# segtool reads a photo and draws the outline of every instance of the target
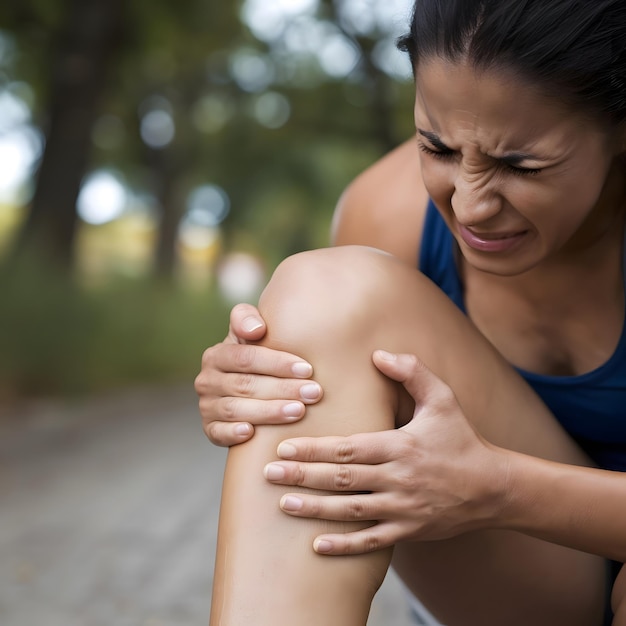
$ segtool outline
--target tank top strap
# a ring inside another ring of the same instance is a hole
[[[456,245],[454,238],[433,202],[429,200],[426,213],[418,263],[419,270],[439,286],[458,307],[465,313],[463,290],[457,266],[455,253]]]

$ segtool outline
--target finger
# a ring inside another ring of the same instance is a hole
[[[203,430],[210,441],[215,445],[225,447],[233,446],[249,440],[254,435],[254,429],[251,424],[241,423],[211,422],[204,427]]]
[[[289,493],[282,496],[280,503],[280,507],[283,512],[296,517],[349,522],[372,522],[386,518],[389,514],[389,505],[385,506],[384,501],[389,498],[384,494],[319,495],[307,493]]]
[[[207,426],[211,423],[216,422],[236,423],[245,422],[255,425],[292,423],[301,419],[305,413],[305,406],[302,402],[278,400],[262,400],[247,398],[226,397],[205,402],[201,400],[199,404],[200,411],[203,421]]]
[[[264,321],[256,307],[250,304],[242,303],[234,306],[230,314],[230,318],[229,335],[236,340],[260,340],[265,334],[267,329]]]
[[[424,404],[427,400],[436,396],[441,398],[453,395],[448,385],[432,372],[421,359],[411,354],[395,354],[380,350],[376,350],[373,355],[374,364],[382,373],[396,381],[401,382],[416,402],[417,406]]]
[[[363,554],[390,547],[397,543],[401,538],[397,528],[391,523],[382,522],[361,530],[343,534],[336,534],[320,535],[314,540],[313,547],[316,552],[323,555],[335,556]]]
[[[314,381],[305,381],[297,379],[285,379],[246,373],[225,373],[208,369],[197,376],[194,385],[196,392],[199,397],[201,413],[208,416],[215,412],[213,419],[221,419],[220,409],[229,412],[231,420],[242,420],[237,412],[239,399],[250,399],[279,402],[273,407],[277,409],[294,401],[304,404],[313,404],[319,401],[323,395],[323,391],[320,385]],[[293,407],[289,407],[293,412]]]
[[[281,462],[274,462],[266,465],[263,472],[266,479],[275,484],[304,487],[319,490],[347,492],[363,492],[378,491],[389,486],[389,481],[381,480],[379,466],[351,464]]]
[[[206,397],[210,402],[211,400],[236,403],[237,399],[252,399],[268,401],[296,401],[305,404],[312,404],[319,401],[323,395],[323,391],[320,385],[313,381],[304,382],[296,379],[283,379],[266,376],[260,376],[252,374],[223,374],[220,378],[216,376],[204,386],[200,384],[201,390],[198,395]]]
[[[294,460],[312,463],[360,464],[369,465],[374,465],[391,461],[397,457],[397,446],[405,435],[398,430],[391,430],[368,433],[361,433],[343,437],[338,436],[318,437],[304,437],[285,440],[279,444],[277,451],[279,457],[286,460]]]
[[[282,378],[310,378],[313,372],[312,365],[297,356],[290,353],[271,349],[263,346],[235,344],[223,342],[205,350],[202,359],[203,370],[219,370],[223,372],[233,372],[252,373]]]

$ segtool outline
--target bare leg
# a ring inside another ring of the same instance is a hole
[[[282,438],[304,435],[349,433],[389,428],[398,409],[399,390],[380,377],[370,363],[374,348],[415,353],[453,388],[466,414],[485,438],[500,446],[572,464],[587,464],[587,459],[560,428],[541,401],[454,306],[430,281],[386,254],[349,246],[293,256],[278,268],[259,305],[271,331],[264,343],[270,346],[295,352],[312,362],[326,395],[299,425],[261,428],[252,442],[231,451],[224,488],[212,626],[249,623],[252,615],[256,624],[364,624],[373,594],[383,576],[389,554],[356,558],[318,557],[311,551],[311,539],[321,531],[318,521],[288,518],[277,510],[278,499],[287,489],[266,485],[260,476],[264,463],[275,458],[274,447]],[[393,564],[408,586],[441,621],[449,625],[512,626],[587,626],[601,621],[605,571],[602,559],[510,532],[494,531],[468,534],[448,541],[404,544],[396,553]],[[319,612],[308,623],[308,611]]]
[[[264,464],[277,459],[276,449],[279,442],[293,436],[340,435],[393,428],[395,387],[372,366],[369,344],[358,345],[358,335],[332,333],[332,301],[318,302],[322,309],[329,307],[328,313],[310,310],[311,319],[306,319],[307,301],[298,294],[283,293],[281,285],[289,273],[279,270],[264,293],[259,306],[271,332],[263,342],[271,346],[287,346],[315,364],[315,377],[325,388],[325,402],[308,408],[306,419],[293,425],[257,427],[253,440],[229,450],[223,489],[211,619],[212,626],[365,626],[371,602],[387,571],[391,557],[391,549],[366,555],[330,559],[316,554],[312,549],[314,537],[324,531],[356,529],[360,525],[294,519],[282,513],[278,506],[281,495],[294,489],[269,484],[262,476]],[[327,315],[331,324],[323,329]]]

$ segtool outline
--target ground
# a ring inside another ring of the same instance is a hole
[[[202,435],[195,396],[190,384],[189,388],[143,389],[85,399],[32,402],[0,413],[0,623],[7,626],[199,626],[208,622],[220,487],[226,451],[213,447]],[[392,572],[376,597],[367,626],[407,626],[411,623],[400,584]]]

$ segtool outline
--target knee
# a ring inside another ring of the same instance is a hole
[[[282,334],[291,329],[300,334],[305,331],[318,337],[322,334],[341,331],[360,332],[371,323],[375,312],[375,302],[389,283],[390,276],[387,268],[389,255],[371,248],[356,246],[346,246],[303,252],[288,258],[279,265],[260,298],[259,308],[268,323],[269,330],[280,329]]]
[[[617,578],[612,591],[611,600],[612,609],[614,613],[615,617],[613,622],[613,626],[626,626],[626,566],[623,566]]]

